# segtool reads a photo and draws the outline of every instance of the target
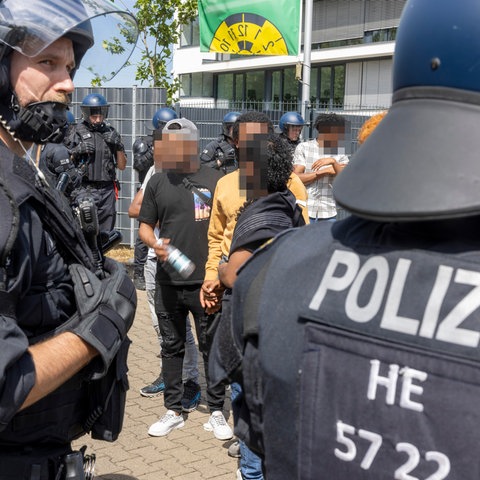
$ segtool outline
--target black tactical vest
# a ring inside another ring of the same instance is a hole
[[[474,480],[480,478],[477,446],[480,442],[478,400],[480,393],[480,244],[472,232],[478,232],[478,218],[447,222],[428,222],[411,225],[379,224],[352,217],[342,222],[314,224],[286,234],[251,259],[240,272],[235,285],[232,303],[235,344],[243,353],[242,375],[245,398],[243,415],[236,426],[236,432],[264,455],[267,479],[342,480],[347,478],[381,480],[388,478],[451,479]]]
[[[7,207],[7,199],[11,206],[9,217],[18,225],[19,221],[19,207],[27,203],[33,207],[42,220],[44,227],[54,240],[60,253],[67,264],[74,262],[80,263],[95,271],[95,266],[91,253],[75,220],[70,206],[61,193],[43,185],[39,186],[35,173],[25,160],[15,156],[4,146],[0,144],[0,174],[9,191],[13,193],[13,198],[8,198],[3,189],[0,190],[2,208]],[[92,410],[88,402],[92,395],[90,388],[84,381],[85,373],[81,371],[52,393],[29,407],[16,414],[8,425],[2,425],[0,433],[0,450],[2,446],[25,445],[31,443],[66,443],[88,431],[87,421]],[[0,293],[2,299],[1,314],[15,317],[16,298],[4,290]],[[46,335],[41,325],[36,329],[29,325],[27,337],[31,343],[35,343],[38,336]],[[3,245],[0,245],[0,251],[3,253],[9,242],[2,236]],[[8,254],[1,266],[3,273],[8,262]],[[17,229],[11,229],[13,236]]]
[[[88,167],[85,179],[90,182],[99,182],[114,181],[116,177],[116,170],[115,172],[116,160],[110,148],[105,141],[102,134],[114,128],[106,125],[100,130],[90,130],[84,121],[75,126],[75,144],[79,144],[79,141],[90,144],[95,148],[95,153],[92,157],[88,159]]]

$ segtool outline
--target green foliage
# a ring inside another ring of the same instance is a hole
[[[174,102],[179,86],[179,81],[167,73],[167,69],[172,53],[171,46],[179,41],[182,26],[186,25],[197,17],[197,0],[137,0],[134,6],[140,32],[138,45],[142,50],[141,58],[137,66],[136,77],[141,83],[148,82],[151,87],[162,87],[166,89],[169,103]]]
[[[136,72],[135,79],[143,83],[148,82],[149,86],[165,88],[167,92],[167,100],[169,104],[175,102],[180,85],[178,78],[174,78],[167,72],[168,62],[171,61],[172,45],[178,43],[183,25],[187,25],[198,16],[197,0],[137,0],[134,6],[134,12],[139,28],[139,36],[136,49],[141,48],[141,57],[136,66]],[[113,54],[122,54],[124,50],[123,43],[133,43],[131,32],[126,30],[121,32],[124,37],[123,42],[115,37],[108,41],[103,41],[103,47]],[[101,86],[103,79],[97,74],[92,81],[92,86]]]

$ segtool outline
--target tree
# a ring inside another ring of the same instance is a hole
[[[137,65],[135,80],[142,82],[149,82],[150,86],[166,88],[167,93],[167,102],[173,103],[180,86],[180,81],[168,73],[168,66],[172,53],[172,45],[178,43],[183,25],[187,25],[196,18],[198,14],[197,0],[136,0],[134,11],[139,27],[139,37],[136,48],[141,48],[141,58]],[[113,53],[119,53],[119,41],[113,38],[111,42],[105,42],[104,47]],[[103,80],[97,76],[91,84],[99,86]]]

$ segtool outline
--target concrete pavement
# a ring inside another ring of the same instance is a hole
[[[163,395],[151,398],[142,397],[139,393],[139,389],[156,378],[159,372],[158,342],[152,326],[145,291],[138,291],[138,306],[135,320],[129,335],[132,341],[129,354],[129,373],[130,389],[127,395],[127,403],[123,430],[117,442],[111,443],[93,440],[89,437],[83,437],[74,443],[75,449],[87,444],[87,453],[95,453],[97,457],[95,472],[95,479],[108,480],[201,480],[205,479],[226,480],[235,480],[239,461],[226,455],[228,447],[234,440],[220,441],[203,429],[203,424],[208,421],[209,415],[205,400],[205,380],[203,376],[203,364],[199,355],[199,369],[201,374],[202,402],[196,411],[185,415],[185,427],[175,430],[165,437],[150,437],[147,433],[149,426],[160,418],[165,411],[163,404]],[[233,429],[230,406],[229,391],[227,397],[224,414]]]

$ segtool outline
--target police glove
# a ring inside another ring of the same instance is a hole
[[[74,159],[78,161],[84,160],[86,156],[87,157],[94,154],[95,152],[95,148],[93,144],[84,142],[82,142],[76,146],[71,150],[71,154]]]
[[[121,136],[119,134],[116,130],[110,130],[108,131],[107,131],[102,134],[105,141],[108,145],[111,148],[115,151],[124,151],[124,146],[121,140]]]
[[[106,373],[133,322],[137,303],[136,290],[126,271],[125,267],[112,259],[106,258],[104,267],[107,278],[100,279],[92,272],[80,264],[69,265],[69,270],[72,277],[79,321],[70,327],[70,330],[92,346],[99,352],[103,364],[96,368],[92,378],[100,378]]]

